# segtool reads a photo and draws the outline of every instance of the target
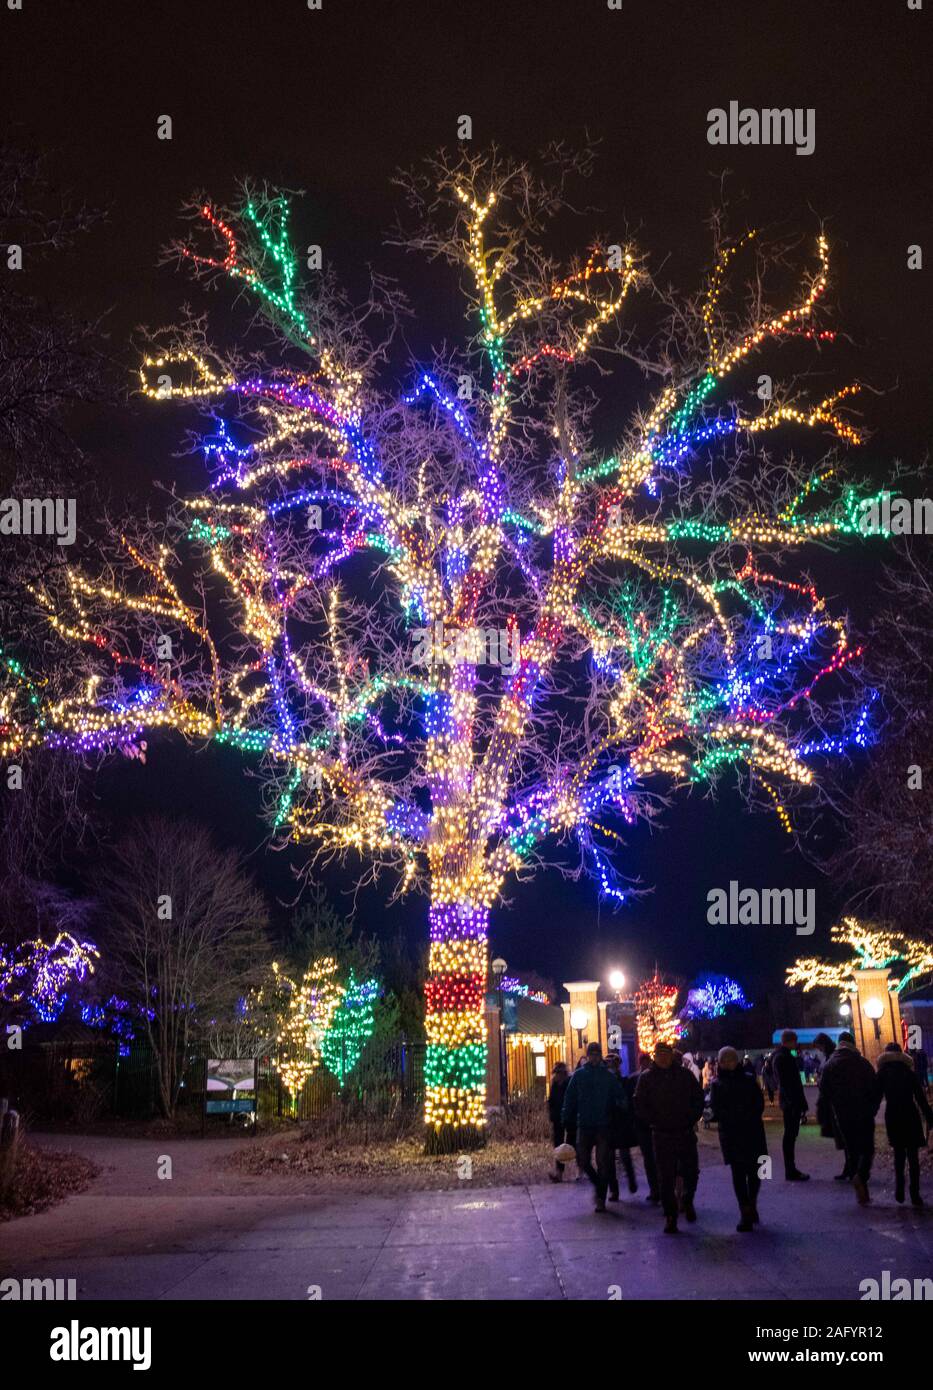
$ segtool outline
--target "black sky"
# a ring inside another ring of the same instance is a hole
[[[198,189],[226,200],[243,174],[307,191],[300,222],[353,286],[367,260],[412,286],[418,266],[382,243],[398,206],[391,174],[455,140],[457,116],[470,114],[477,148],[493,140],[518,157],[530,156],[549,139],[598,138],[601,157],[586,195],[600,210],[592,225],[629,227],[670,279],[691,287],[709,252],[707,221],[724,168],[738,220],[811,236],[823,222],[832,238],[838,323],[852,335],[844,365],[881,392],[866,402],[869,465],[879,478],[895,457],[919,464],[927,448],[933,269],[907,271],[907,246],[919,242],[931,259],[930,31],[933,3],[914,13],[903,0],[752,4],[747,0],[625,0],[617,13],[602,1],[475,0],[468,4],[380,0],[325,0],[319,13],[300,0],[205,0],[165,3],[24,0],[22,11],[0,10],[3,127],[14,142],[47,153],[54,178],[111,216],[66,262],[44,269],[41,290],[94,317],[106,308],[112,353],[134,370],[133,327],[170,322],[192,290],[158,262],[160,249],[177,230],[176,211]],[[752,982],[778,977],[801,943],[791,935],[706,927],[706,891],[736,878],[745,885],[817,885],[819,940],[825,940],[840,891],[787,849],[775,818],[746,821],[725,793],[713,809],[698,797],[669,816],[665,833],[634,840],[629,870],[656,891],[619,914],[597,909],[592,885],[564,885],[554,875],[513,893],[512,909],[498,917],[494,946],[514,965],[560,979],[598,972],[619,959],[635,970],[655,961],[687,977],[705,966]],[[144,800],[216,820],[225,838],[255,847],[261,837],[251,792],[217,752],[192,760],[168,752],[111,774],[119,805]],[[172,429],[154,433],[133,408],[88,422],[86,436],[117,492],[144,493],[153,478],[171,476]],[[786,148],[712,148],[705,140],[709,107],[741,105],[815,108],[817,148],[809,158]],[[360,900],[363,926],[403,923],[423,933],[423,907],[384,912],[374,895]],[[287,887],[281,866],[254,861],[272,888]],[[172,115],[173,140],[156,140],[156,121]]]

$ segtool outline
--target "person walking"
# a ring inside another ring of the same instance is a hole
[[[629,1083],[626,1088],[632,1102],[636,1142],[641,1151],[649,1193],[644,1200],[655,1205],[660,1204],[660,1196],[657,1169],[654,1156],[653,1140],[650,1126],[645,1124],[640,1120],[635,1102],[635,1095],[641,1075],[651,1069],[652,1060],[649,1054],[641,1052],[638,1058],[639,1072],[634,1076],[626,1079],[623,1084]]]
[[[665,1217],[664,1233],[676,1234],[678,1210],[675,1181],[680,1175],[683,1185],[682,1210],[688,1222],[696,1221],[694,1201],[699,1175],[698,1149],[695,1128],[704,1110],[702,1087],[687,1067],[674,1065],[673,1049],[666,1043],[657,1043],[651,1067],[640,1075],[635,1092],[635,1112],[639,1121],[651,1131],[661,1202]]]
[[[816,1107],[816,1117],[822,1138],[833,1138],[836,1148],[844,1153],[845,1146],[834,1120],[828,1100],[821,1090],[818,1090]],[[826,1033],[819,1033],[814,1040],[814,1044],[821,1054],[820,1078],[826,1062],[835,1050],[835,1044]],[[852,1176],[848,1169],[848,1163],[844,1156],[843,1171],[835,1176],[835,1181],[850,1181]]]
[[[740,1220],[736,1228],[740,1232],[751,1232],[758,1222],[757,1199],[761,1184],[759,1173],[760,1159],[768,1154],[763,1120],[764,1096],[756,1080],[740,1067],[737,1050],[727,1046],[719,1050],[717,1076],[711,1087],[710,1102],[713,1118],[717,1123],[724,1163],[730,1166],[734,1191],[739,1204]]]
[[[604,1066],[600,1044],[592,1041],[587,1047],[585,1065],[574,1072],[569,1081],[563,1100],[562,1118],[565,1129],[576,1131],[577,1164],[593,1185],[596,1197],[595,1212],[606,1212],[606,1197],[613,1165],[612,1132],[615,1111],[626,1108],[628,1102],[619,1078]],[[596,1164],[595,1170],[591,1159],[595,1148]]]
[[[820,1080],[820,1094],[825,1096],[845,1147],[847,1168],[860,1206],[870,1203],[868,1185],[874,1153],[875,1117],[881,1098],[878,1076],[871,1064],[856,1048],[853,1034],[844,1031],[840,1033],[837,1047],[822,1069]]]
[[[809,1109],[800,1075],[798,1061],[794,1051],[797,1044],[797,1035],[792,1029],[782,1031],[780,1047],[773,1053],[772,1068],[777,1086],[780,1106],[783,1118],[782,1150],[786,1181],[808,1181],[810,1176],[798,1170],[796,1163],[795,1146],[802,1120]]]
[[[920,1192],[919,1150],[927,1143],[933,1120],[933,1113],[913,1061],[895,1041],[887,1045],[877,1064],[880,1093],[885,1102],[885,1128],[893,1151],[895,1175],[895,1201],[902,1205],[905,1195],[905,1163],[909,1174],[909,1192],[911,1204],[918,1208],[924,1205]],[[925,1135],[922,1121],[926,1121],[927,1131]]]
[[[763,1084],[767,1093],[769,1103],[773,1105],[777,1086],[777,1082],[774,1073],[774,1061],[773,1054],[769,1054],[764,1060],[762,1067],[761,1074]]]
[[[613,1158],[610,1174],[608,1200],[616,1203],[619,1199],[619,1187],[615,1156],[617,1152],[627,1180],[628,1190],[633,1194],[638,1191],[631,1149],[637,1144],[632,1103],[633,1088],[626,1084],[634,1078],[626,1078],[621,1075],[621,1058],[617,1052],[610,1052],[606,1059],[606,1066],[619,1080],[626,1095],[626,1109],[614,1111],[611,1127]]]
[[[553,1066],[547,1101],[548,1112],[552,1130],[553,1145],[556,1150],[563,1142],[575,1147],[576,1134],[565,1127],[562,1115],[563,1103],[570,1077],[566,1063],[558,1060]],[[548,1176],[552,1182],[562,1182],[565,1164],[555,1159],[555,1171]]]

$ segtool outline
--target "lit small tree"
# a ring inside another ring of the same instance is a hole
[[[810,349],[833,337],[816,323],[829,272],[829,244],[818,236],[813,267],[788,305],[768,306],[759,238],[718,239],[707,294],[671,307],[667,330],[642,351],[620,325],[631,300],[651,282],[635,246],[606,240],[562,270],[540,244],[545,223],[563,207],[567,159],[556,158],[556,187],[497,156],[441,163],[403,186],[422,220],[408,246],[451,264],[463,281],[473,328],[463,350],[416,369],[403,395],[384,388],[391,333],[372,343],[371,325],[394,321],[399,299],[381,283],[361,311],[349,310],[322,272],[303,290],[284,197],[253,189],[229,212],[204,201],[196,211],[218,250],[177,249],[199,275],[230,278],[256,308],[263,328],[237,347],[209,344],[203,320],[189,320],[153,347],[140,376],[146,398],[205,406],[212,420],[200,443],[213,474],[208,491],[183,502],[157,540],[142,522],[122,536],[128,570],[115,559],[101,579],[73,565],[61,585],[36,591],[53,631],[89,655],[87,669],[64,691],[60,669],[51,695],[24,672],[10,672],[0,715],[4,752],[42,743],[104,751],[165,729],[234,747],[266,769],[273,828],[317,858],[341,855],[428,897],[431,941],[426,997],[426,1118],[430,1143],[445,1148],[478,1140],[485,1118],[487,943],[490,913],[509,883],[547,862],[594,873],[603,894],[618,903],[626,892],[609,858],[626,827],[656,812],[666,791],[710,782],[728,769],[743,770],[750,797],[774,804],[789,830],[788,796],[811,785],[819,757],[865,738],[865,710],[829,726],[818,702],[823,682],[859,654],[808,578],[792,577],[788,562],[807,544],[858,533],[859,493],[837,484],[838,458],[817,469],[771,461],[761,446],[771,431],[806,427],[854,444],[859,435],[841,411],[852,386],[811,403],[762,377],[757,393],[740,375],[763,348],[797,336]],[[595,411],[600,380],[611,386],[616,448],[601,449]],[[750,293],[729,309],[726,273],[740,255],[754,267]],[[607,372],[614,361],[641,373],[643,399],[620,402],[623,385]],[[192,547],[205,557],[195,585],[179,566]],[[755,401],[751,412],[725,394],[731,382]]]
[[[665,984],[656,971],[653,976],[641,984],[634,997],[637,1041],[639,1051],[652,1055],[659,1042],[672,1046],[681,1035],[683,1028],[680,1018],[675,1013],[679,990],[675,984]]]

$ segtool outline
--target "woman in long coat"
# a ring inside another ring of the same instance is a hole
[[[717,1075],[711,1086],[710,1102],[713,1118],[717,1123],[723,1160],[731,1169],[734,1190],[739,1204],[741,1219],[736,1229],[741,1232],[751,1232],[758,1221],[757,1199],[761,1184],[758,1161],[768,1153],[763,1121],[764,1097],[756,1079],[739,1066],[739,1057],[734,1048],[724,1047],[719,1051]]]
[[[909,1172],[909,1190],[912,1206],[921,1207],[923,1203],[919,1188],[919,1150],[928,1141],[922,1124],[925,1119],[928,1132],[933,1123],[933,1113],[921,1085],[912,1060],[896,1042],[887,1045],[877,1064],[880,1089],[885,1102],[885,1126],[894,1156],[895,1178],[895,1200],[902,1204],[905,1196],[905,1161]]]

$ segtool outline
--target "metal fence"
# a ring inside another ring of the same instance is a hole
[[[108,1117],[145,1119],[158,1114],[158,1082],[156,1061],[147,1043],[137,1041],[121,1056],[115,1044],[103,1039],[28,1044],[19,1052],[0,1053],[0,1094],[33,1121],[59,1123],[91,1123]],[[341,1088],[335,1076],[317,1066],[296,1098],[288,1095],[270,1055],[257,1059],[257,1101],[259,1121],[289,1117],[302,1121],[327,1120],[337,1125],[346,1121],[401,1122],[421,1111],[424,1093],[424,1043],[401,1039],[369,1044]],[[196,1043],[185,1050],[178,1110],[200,1113],[204,1104],[208,1057],[216,1053],[206,1044]]]

